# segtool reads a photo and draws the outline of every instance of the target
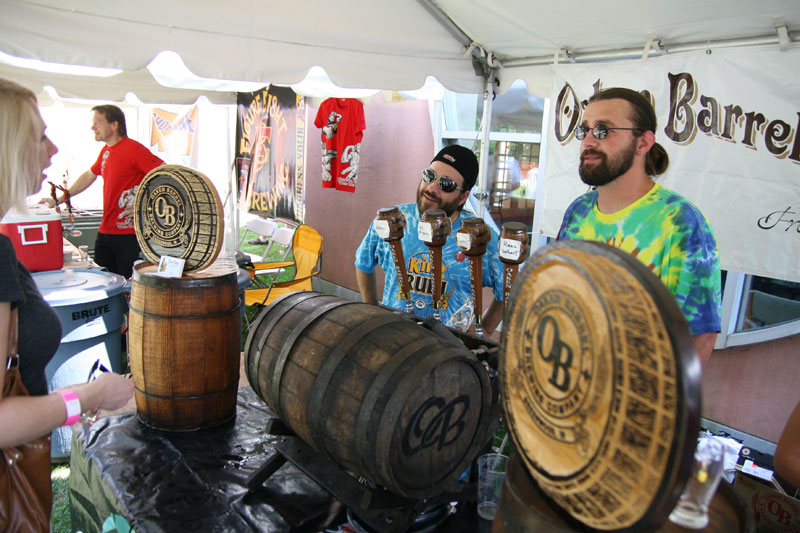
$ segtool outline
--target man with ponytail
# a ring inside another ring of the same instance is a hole
[[[576,139],[581,140],[579,173],[583,182],[592,187],[590,191],[576,199],[567,209],[558,235],[558,239],[578,239],[600,241],[633,254],[658,276],[675,297],[689,324],[695,347],[703,365],[709,359],[721,324],[721,280],[718,249],[710,224],[698,208],[682,196],[656,183],[653,179],[667,170],[669,159],[666,150],[655,141],[656,117],[650,101],[640,93],[626,88],[609,88],[596,93],[589,101],[580,124],[575,131]]]

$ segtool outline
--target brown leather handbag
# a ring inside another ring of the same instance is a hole
[[[50,528],[50,516],[52,504],[51,461],[51,437],[49,433],[44,436],[18,446],[2,450],[2,464],[0,464],[0,531],[29,532],[48,532]],[[3,398],[30,395],[22,381],[18,367],[17,340],[17,312],[15,308],[11,313],[8,362],[3,390]]]

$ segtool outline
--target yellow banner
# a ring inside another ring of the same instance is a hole
[[[157,150],[168,154],[186,156],[191,155],[198,126],[198,107],[194,104],[187,113],[181,114],[173,113],[162,109],[154,108],[152,113],[151,146],[157,145]]]

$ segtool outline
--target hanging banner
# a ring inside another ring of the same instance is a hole
[[[238,179],[238,195],[240,208],[250,212],[266,214],[270,216],[297,220],[302,222],[304,213],[303,166],[305,130],[305,106],[303,97],[287,87],[271,86],[253,93],[237,93],[238,104],[236,146],[236,168]]]
[[[574,138],[574,128],[581,123],[586,101],[596,90],[619,86],[648,92],[659,120],[655,138],[666,150],[670,159],[669,170],[655,180],[681,194],[697,205],[712,225],[719,246],[722,268],[762,276],[800,282],[800,269],[796,268],[800,252],[800,107],[797,97],[800,92],[800,48],[782,52],[776,49],[732,49],[672,55],[644,60],[603,64],[555,65],[551,98],[551,126],[547,134],[546,169],[542,233],[555,237],[568,204],[588,189],[578,175],[580,141]]]
[[[193,168],[197,167],[197,132],[199,125],[199,111],[197,105],[192,105],[186,113],[176,113],[157,108],[152,109],[152,121],[150,146],[156,150],[157,154],[165,160],[175,164],[182,164]]]

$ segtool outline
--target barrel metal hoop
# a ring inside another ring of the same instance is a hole
[[[288,293],[276,299],[258,315],[255,322],[250,328],[245,345],[246,368],[248,379],[257,395],[263,398],[266,391],[261,390],[257,377],[257,371],[260,366],[263,348],[275,324],[282,318],[284,313],[275,311],[284,301],[290,298],[296,300],[292,303],[292,307],[300,303],[323,295],[313,292],[303,292],[301,293]],[[256,335],[266,331],[263,335],[256,340]],[[252,346],[253,342],[256,342],[256,350]]]
[[[238,379],[231,384],[221,390],[200,395],[186,396],[166,396],[144,391],[137,387],[134,388],[136,392],[146,397],[152,398],[163,399],[172,401],[177,400],[194,400],[210,398],[216,396],[227,393],[238,388]]]
[[[308,424],[313,442],[322,442],[320,423],[323,399],[332,378],[340,363],[348,354],[351,348],[359,342],[368,334],[388,324],[396,323],[396,317],[392,314],[383,314],[371,318],[362,323],[355,329],[349,332],[345,338],[329,351],[315,380],[309,403]]]
[[[403,364],[406,359],[419,357],[419,353],[429,354],[431,345],[440,344],[440,339],[432,336],[427,336],[418,339],[407,345],[393,355],[380,370],[373,380],[362,401],[356,420],[355,441],[357,458],[364,462],[371,451],[367,449],[367,430],[378,398],[385,388],[398,367]]]
[[[129,306],[129,310],[133,313],[148,317],[170,320],[184,320],[205,319],[225,316],[239,312],[240,306],[237,299],[237,302],[235,306],[227,310],[212,314],[198,315],[167,315],[151,313],[143,311],[132,306]]]
[[[272,378],[268,384],[270,394],[268,395],[273,401],[276,413],[280,417],[283,413],[280,404],[280,387],[285,365],[297,339],[304,333],[307,327],[330,311],[336,308],[361,303],[353,301],[343,301],[338,299],[315,308],[311,313],[306,316],[300,321],[294,325],[292,330],[285,342],[275,361],[271,377]]]

